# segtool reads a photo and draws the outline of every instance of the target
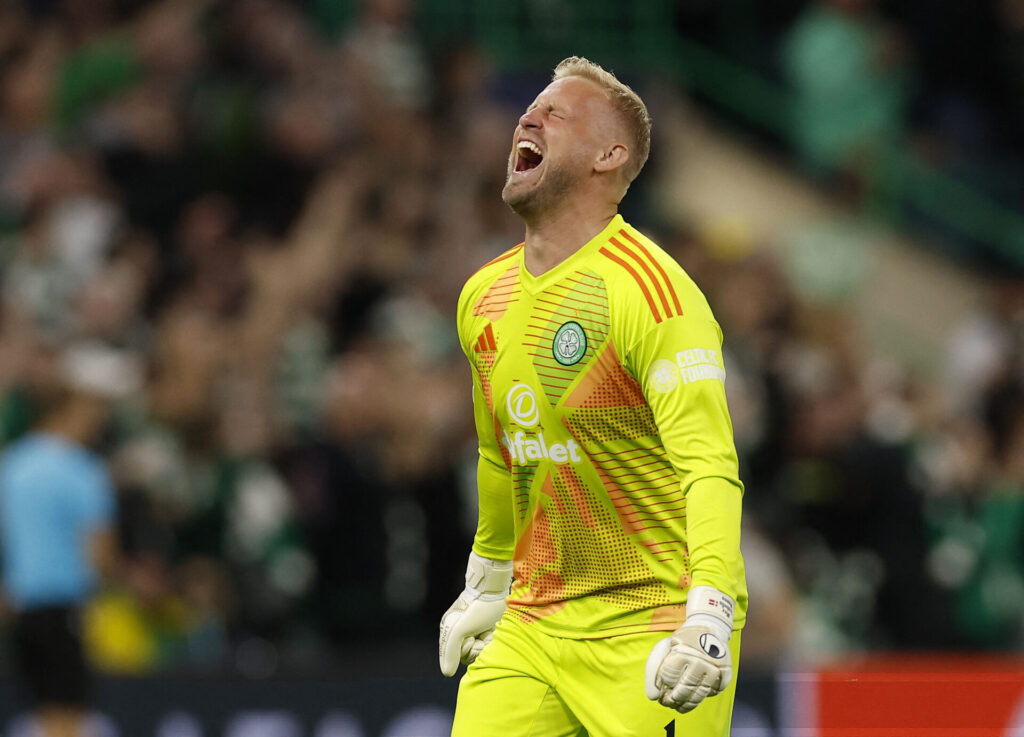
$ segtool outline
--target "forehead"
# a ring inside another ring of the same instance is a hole
[[[575,76],[567,76],[551,82],[535,99],[533,106],[539,106],[547,104],[560,104],[571,107],[579,107],[604,104],[606,100],[603,90],[594,82],[583,77]]]

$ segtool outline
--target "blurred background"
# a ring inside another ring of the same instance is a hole
[[[781,729],[775,674],[838,657],[869,653],[1020,653],[1024,633],[1024,0],[887,0],[504,0],[3,0],[0,11],[0,443],[10,443],[31,429],[64,351],[85,341],[112,349],[143,368],[141,388],[119,402],[100,449],[117,485],[120,560],[86,609],[83,630],[90,661],[101,674],[99,735],[348,737],[446,734],[455,685],[436,674],[436,621],[459,591],[475,520],[475,449],[467,364],[457,344],[454,313],[460,285],[479,265],[522,240],[522,226],[499,199],[515,120],[564,56],[582,54],[613,70],[643,95],[655,121],[651,162],[624,202],[624,215],[676,256],[707,294],[726,335],[729,398],[746,486],[744,543],[752,600],[737,721],[759,736]],[[3,688],[0,734],[26,734],[15,690]],[[386,697],[397,689],[418,694],[403,715]]]

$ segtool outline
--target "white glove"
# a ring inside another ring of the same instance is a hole
[[[646,664],[645,687],[648,698],[683,713],[693,710],[704,698],[718,694],[728,686],[732,678],[732,668],[729,641],[732,631],[734,603],[730,597],[710,586],[696,586],[688,592],[686,621],[673,634],[655,645]]]
[[[439,654],[440,668],[445,677],[454,675],[460,662],[467,664],[472,663],[493,636],[494,630],[506,607],[505,602],[513,576],[513,562],[488,559],[471,552],[469,558],[466,574],[466,588],[443,616],[440,623]]]

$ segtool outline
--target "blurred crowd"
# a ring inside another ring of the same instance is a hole
[[[819,182],[843,187],[855,186],[877,213],[910,226],[962,262],[997,271],[1008,268],[1024,274],[1024,108],[1024,2],[1014,0],[770,0],[761,3],[750,0],[678,0],[676,17],[678,33],[695,39],[785,91],[786,110],[756,109],[748,114],[763,118],[772,138],[781,138],[805,171]],[[968,184],[967,190],[949,183]]]
[[[687,240],[676,255],[706,291],[727,336],[728,393],[746,487],[744,541],[752,598],[763,610],[750,618],[747,659],[824,658],[866,650],[1020,649],[1024,643],[1024,342],[1024,284],[1008,281],[993,287],[993,300],[951,328],[939,371],[926,377],[891,356],[873,354],[842,301],[804,294],[793,281],[800,271],[761,251],[718,259],[717,237]]]
[[[46,10],[6,6],[0,20],[3,73],[0,127],[0,207],[11,224],[0,255],[3,290],[0,374],[4,439],[23,433],[33,420],[33,393],[55,373],[46,369],[67,345],[96,340],[137,357],[147,368],[144,390],[121,406],[103,447],[120,490],[123,573],[96,601],[86,619],[87,641],[100,666],[128,672],[179,664],[237,664],[256,673],[331,656],[333,643],[389,632],[420,633],[441,607],[467,549],[458,474],[463,454],[472,453],[468,370],[457,346],[452,313],[462,281],[473,268],[518,241],[519,234],[500,200],[509,132],[516,116],[487,99],[487,65],[466,50],[430,64],[410,29],[406,2],[370,2],[344,35],[330,42],[297,6],[273,0],[222,3],[173,0],[157,3],[67,2]]]
[[[60,378],[54,367],[69,347],[100,342],[144,366],[143,388],[120,403],[101,447],[118,487],[121,561],[86,612],[85,635],[92,661],[109,672],[232,668],[251,676],[344,664],[348,649],[366,641],[433,637],[438,616],[457,593],[474,524],[475,453],[468,370],[454,331],[454,310],[461,283],[481,264],[521,240],[521,227],[500,199],[512,127],[538,86],[521,90],[466,41],[437,50],[423,45],[412,0],[365,0],[339,30],[327,23],[329,2],[303,5],[282,0],[27,0],[0,8],[0,443],[25,434],[36,418],[35,398]],[[866,648],[1019,648],[1024,637],[1024,291],[1010,280],[993,289],[994,301],[951,332],[946,378],[937,386],[859,344],[841,301],[807,299],[770,255],[724,248],[697,228],[685,233],[665,228],[652,208],[632,205],[650,219],[643,223],[686,267],[709,296],[727,337],[730,401],[747,485],[745,543],[753,600],[745,656],[767,664],[794,654],[834,653]]]
[[[1024,3],[1014,0],[969,3],[923,0],[779,0],[765,3],[681,1],[678,5],[680,31],[779,82],[792,101],[779,142],[801,170],[833,196],[839,212],[831,222],[811,222],[785,236],[783,264],[757,256],[735,265],[699,258],[690,271],[709,270],[703,281],[733,346],[731,401],[741,452],[747,462],[747,508],[761,533],[776,542],[802,604],[791,619],[792,651],[812,656],[869,647],[1020,649],[1024,644],[1024,401],[1024,250],[983,242],[982,234],[995,232],[994,218],[1024,220]],[[931,376],[917,376],[894,356],[874,356],[858,337],[847,301],[853,289],[867,290],[864,248],[879,237],[866,213],[904,224],[957,258],[990,274],[988,302],[948,327],[948,343]],[[993,206],[984,210],[936,184],[945,176],[968,185]]]

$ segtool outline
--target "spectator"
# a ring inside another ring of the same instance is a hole
[[[783,68],[795,95],[795,108],[791,131],[792,143],[805,162],[820,173],[841,169],[858,171],[888,145],[898,143],[904,126],[904,108],[906,104],[906,75],[900,38],[893,29],[886,26],[873,12],[874,0],[818,0],[811,3],[789,31],[783,42]]]

